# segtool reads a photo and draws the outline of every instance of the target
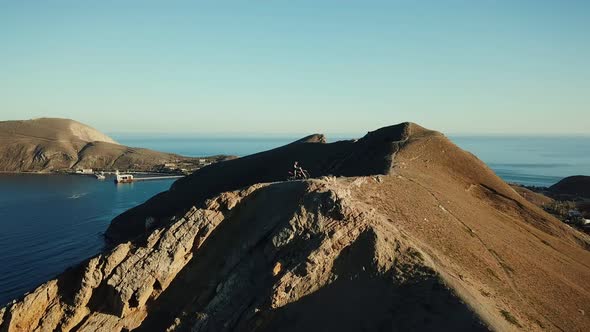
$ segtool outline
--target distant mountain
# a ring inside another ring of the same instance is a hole
[[[115,140],[93,128],[89,126],[70,119],[50,118],[40,118],[29,120],[5,121],[0,122],[0,137],[4,138],[6,136],[17,139],[30,138],[35,138],[54,141],[68,142],[75,141],[92,142],[97,141],[118,144]]]
[[[147,149],[127,147],[119,144],[108,136],[89,126],[70,119],[48,118],[29,120],[7,121],[0,122],[0,172],[47,172],[83,168],[108,169],[129,169],[146,171],[155,170],[163,164],[174,162],[190,162],[196,159],[173,154],[160,152]]]
[[[549,188],[550,192],[557,195],[567,195],[577,197],[581,197],[590,198],[590,176],[576,175],[578,176],[573,176],[567,177],[563,179]]]

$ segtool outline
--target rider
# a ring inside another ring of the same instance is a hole
[[[308,176],[306,171],[300,166],[299,165],[298,161],[295,161],[293,167],[294,168],[293,172],[293,176],[296,178],[307,178]]]
[[[299,166],[298,161],[295,161],[293,167],[293,173],[294,177],[298,177],[298,174],[302,176],[303,176],[302,168]]]

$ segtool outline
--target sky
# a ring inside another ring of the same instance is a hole
[[[75,119],[108,133],[284,134],[301,133],[361,133],[408,120],[449,134],[536,135],[590,135],[590,1],[451,1],[309,1],[305,0],[215,1],[0,1],[0,120],[58,117]]]

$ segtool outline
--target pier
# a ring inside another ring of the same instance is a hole
[[[159,180],[172,179],[176,179],[184,177],[184,175],[167,175],[155,174],[155,176],[134,177],[132,174],[126,173],[128,174],[123,174],[116,172],[115,179],[114,178],[115,183],[130,183],[140,181]],[[144,173],[142,174],[150,175],[155,173]]]
[[[176,175],[171,175],[175,173],[171,173],[163,172],[137,171],[128,170],[124,171],[120,171],[122,172],[114,171],[100,171],[100,173],[107,175],[115,175],[119,173],[131,174],[148,175],[171,174],[170,175],[170,176],[174,176]]]
[[[181,178],[185,176],[179,175],[171,175],[169,176],[163,176],[145,177],[135,177],[133,178],[133,182],[139,181],[156,180],[170,179]]]

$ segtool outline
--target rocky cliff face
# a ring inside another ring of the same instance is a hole
[[[122,241],[111,250],[82,263],[0,310],[0,331],[126,331],[268,331],[333,330],[337,331],[424,330],[589,330],[590,258],[588,237],[572,230],[520,196],[477,159],[453,145],[445,137],[408,123],[369,134],[360,148],[355,142],[336,143],[337,149],[291,145],[289,152],[320,151],[312,156],[320,165],[351,176],[327,176],[305,181],[278,181],[258,183],[205,195],[197,188],[202,170],[177,183],[168,195],[187,194],[179,211],[159,218],[145,217],[132,242]],[[265,162],[286,152],[281,149],[251,157],[236,168],[263,167]],[[233,162],[224,167],[210,168],[227,171]],[[141,211],[150,211],[158,207],[144,206]]]
[[[194,208],[166,228],[154,231],[143,243],[125,243],[65,273],[58,279],[47,283],[6,309],[4,317],[7,330],[38,330],[115,331],[123,329],[215,331],[241,329],[273,331],[286,329],[293,315],[305,317],[299,327],[292,327],[356,329],[366,327],[374,329],[385,327],[394,316],[400,328],[446,326],[450,328],[484,329],[480,319],[448,288],[423,253],[400,231],[364,204],[351,204],[349,186],[361,186],[362,182],[342,184],[332,178],[314,181],[256,185],[241,191],[225,193],[206,202],[202,208]],[[391,317],[391,305],[399,306],[400,310]],[[450,307],[455,312],[453,317],[444,314]],[[431,318],[424,322],[424,315]]]

